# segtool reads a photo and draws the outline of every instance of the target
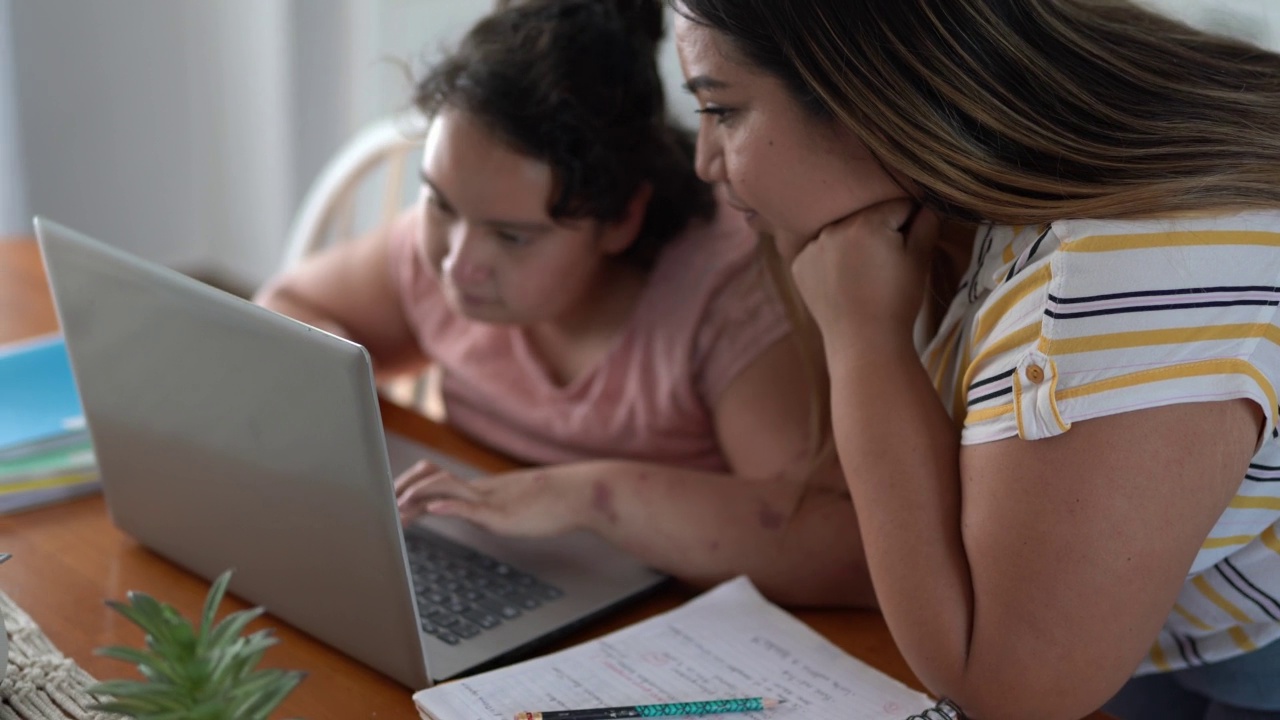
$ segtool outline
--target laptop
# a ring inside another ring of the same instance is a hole
[[[413,689],[496,665],[527,653],[528,649],[659,585],[665,577],[587,532],[540,540],[500,538],[462,520],[434,517],[402,529],[394,498],[393,477],[424,457],[466,478],[479,471],[403,437],[384,435],[369,357],[364,348],[115,249],[40,217],[35,226],[100,469],[112,522],[146,547],[208,580],[233,567],[232,593]]]

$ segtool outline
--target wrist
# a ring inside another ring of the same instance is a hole
[[[540,469],[534,472],[540,473],[540,480],[535,477],[535,481],[545,483],[548,491],[555,499],[557,505],[569,520],[573,529],[590,531],[601,533],[606,524],[616,523],[617,515],[614,497],[616,493],[607,462],[589,461]]]
[[[896,363],[908,359],[915,361],[919,360],[910,326],[905,329],[896,324],[868,322],[864,323],[850,323],[830,333],[824,329],[822,333],[823,347],[830,368],[848,367],[853,364],[892,362]]]

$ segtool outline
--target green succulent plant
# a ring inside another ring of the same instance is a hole
[[[98,683],[89,689],[93,694],[109,698],[93,709],[139,720],[265,720],[303,678],[305,673],[275,669],[255,669],[267,648],[278,642],[270,630],[260,630],[248,635],[241,635],[248,624],[264,612],[261,607],[231,613],[214,626],[214,616],[223,598],[232,571],[226,571],[215,580],[206,599],[199,628],[194,628],[175,608],[141,592],[129,592],[127,603],[109,600],[107,604],[145,632],[146,650],[118,645],[99,649],[97,654],[135,664],[146,680],[114,680]]]

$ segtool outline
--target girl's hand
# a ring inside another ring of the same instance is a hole
[[[402,523],[408,523],[426,513],[464,518],[498,534],[510,536],[541,537],[563,534],[578,527],[577,504],[572,502],[570,488],[578,484],[559,481],[552,470],[534,469],[465,481],[426,461],[421,461],[395,480],[395,490]]]
[[[928,263],[940,226],[937,216],[925,209],[913,214],[916,207],[910,199],[898,199],[874,205],[827,226],[800,253],[792,265],[793,277],[828,346],[849,340],[854,336],[911,341],[913,326],[920,308],[927,281]]]

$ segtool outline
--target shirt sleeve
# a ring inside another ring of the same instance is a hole
[[[759,257],[754,256],[723,284],[710,300],[695,335],[694,352],[695,384],[707,407],[713,407],[730,384],[766,350],[791,333],[791,324],[776,288]]]
[[[1075,422],[1144,409],[1186,403],[1250,399],[1264,411],[1267,424],[1259,442],[1276,436],[1276,384],[1280,376],[1277,278],[1280,274],[1280,233],[1165,225],[1111,226],[1089,220],[1054,224],[1061,245],[1042,262],[1025,270],[992,294],[972,323],[978,334],[990,330],[973,350],[974,363],[965,375],[966,413],[961,441],[972,444],[1014,436],[1035,440],[1065,433]]]

